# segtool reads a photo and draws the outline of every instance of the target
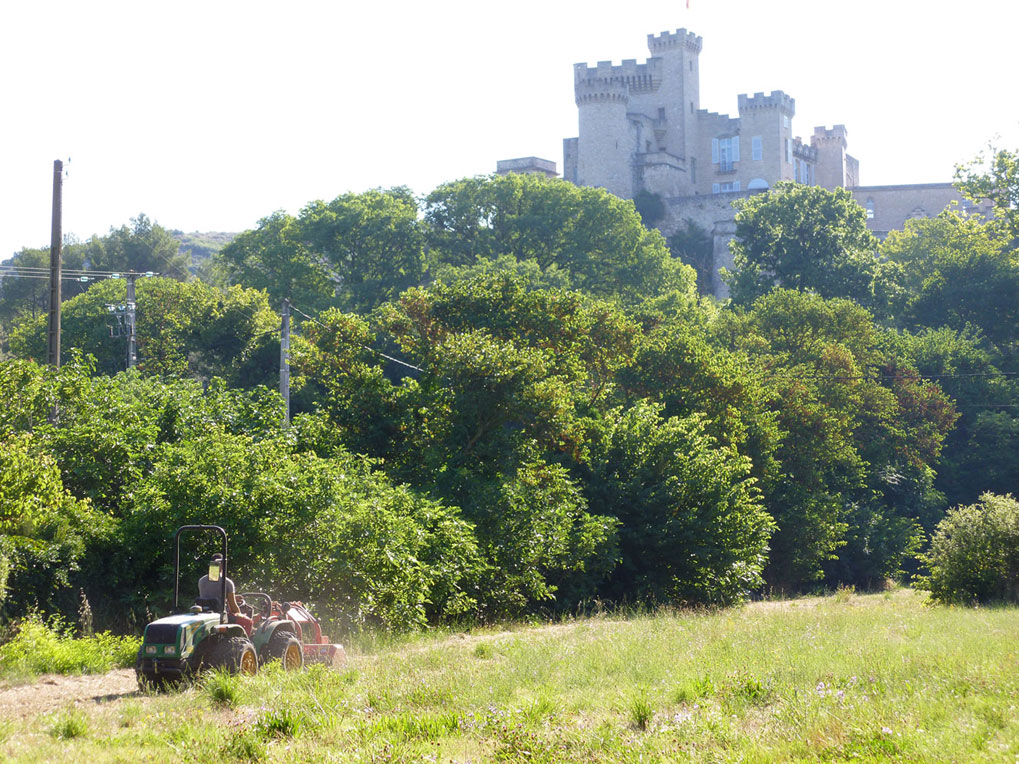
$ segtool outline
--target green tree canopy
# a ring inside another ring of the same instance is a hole
[[[530,174],[513,174],[460,180],[440,186],[425,198],[425,220],[429,227],[429,243],[437,262],[469,266],[477,260],[511,255],[518,260],[535,260],[542,269],[554,266],[570,273],[574,288],[599,296],[620,296],[632,301],[642,296],[658,294],[676,288],[692,292],[695,279],[693,272],[671,257],[660,233],[646,228],[632,202],[619,199],[601,189],[582,187],[563,181]]]
[[[736,201],[736,237],[731,245],[735,266],[729,278],[732,300],[747,306],[755,299],[776,287],[815,292],[825,298],[839,297],[852,299],[864,305],[870,305],[877,242],[867,228],[865,213],[847,189],[839,188],[831,190],[782,181],[769,191]]]
[[[341,308],[365,313],[381,302],[395,297],[402,289],[420,284],[424,269],[424,233],[418,218],[417,202],[408,188],[402,187],[387,190],[375,189],[358,194],[346,193],[328,203],[317,201],[310,203],[300,212],[299,223],[304,240],[326,261],[333,276],[339,280],[338,292],[342,298]]]

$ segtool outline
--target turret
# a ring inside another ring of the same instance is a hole
[[[825,188],[850,187],[858,185],[858,166],[855,160],[846,153],[847,145],[847,131],[844,125],[836,125],[831,129],[821,126],[815,128],[811,140],[811,146],[817,150],[817,163],[815,173],[816,183]]]
[[[577,156],[577,181],[580,185],[602,187],[621,198],[633,198],[633,185],[632,159],[633,149],[627,117],[629,98],[629,85],[621,67],[613,67],[610,61],[602,61],[594,69],[582,64],[575,65],[575,96],[579,114],[579,136]],[[634,69],[630,74],[636,84],[642,84],[644,77]]]
[[[668,152],[682,158],[693,157],[696,153],[697,138],[696,129],[696,114],[700,107],[699,98],[699,57],[702,47],[702,37],[681,28],[673,32],[665,31],[657,35],[649,34],[647,40],[652,59],[661,61],[662,86],[655,96],[656,107],[652,114],[663,116],[664,144]]]

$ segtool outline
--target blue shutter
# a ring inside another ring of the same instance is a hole
[[[720,193],[720,187],[718,182],[712,184],[712,194],[716,194]]]
[[[712,164],[719,164],[719,140],[716,138],[712,140]]]
[[[732,154],[732,161],[736,162],[740,161],[739,136],[734,136],[731,138]]]

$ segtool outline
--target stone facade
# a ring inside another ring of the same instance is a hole
[[[954,201],[971,210],[951,184],[860,187],[859,162],[847,153],[848,139],[846,126],[816,127],[807,143],[794,134],[795,99],[782,91],[738,95],[737,117],[700,109],[699,66],[702,38],[684,29],[647,36],[650,57],[643,64],[631,59],[614,66],[611,61],[574,65],[575,100],[578,108],[578,137],[564,139],[564,178],[578,185],[603,187],[619,197],[631,199],[643,191],[661,196],[667,213],[657,227],[668,237],[690,220],[713,235],[715,258],[712,292],[723,298],[728,292],[716,274],[719,268],[732,265],[728,244],[735,230],[732,200],[766,189],[780,181],[794,181],[828,188],[847,187],[868,211],[868,224],[878,237],[900,228],[910,218],[936,215]]]

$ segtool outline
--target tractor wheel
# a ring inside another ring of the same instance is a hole
[[[292,633],[276,631],[270,638],[265,649],[266,661],[280,660],[284,669],[288,671],[301,669],[304,664],[304,658],[302,645]]]
[[[251,641],[244,637],[233,637],[220,640],[212,647],[206,665],[216,668],[222,668],[232,673],[256,674],[258,666],[258,660],[256,651]]]

